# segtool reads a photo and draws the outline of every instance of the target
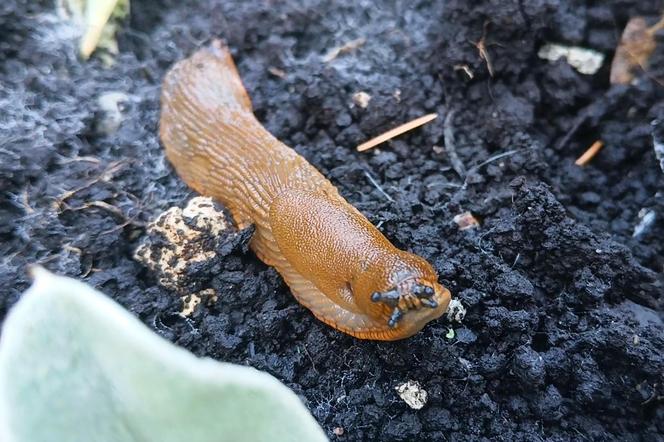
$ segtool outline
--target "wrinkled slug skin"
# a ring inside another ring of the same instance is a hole
[[[337,329],[361,339],[394,340],[412,336],[427,323],[445,313],[450,300],[450,292],[437,282],[437,275],[431,266],[420,257],[397,249],[357,210],[342,198],[335,187],[305,159],[271,135],[254,117],[250,101],[228,50],[219,40],[177,63],[165,76],[161,99],[160,135],[168,158],[181,178],[197,192],[217,199],[228,208],[239,228],[254,224],[256,229],[250,245],[261,260],[277,269],[299,302],[311,310],[317,318]],[[426,307],[410,291],[414,285],[421,285],[414,290],[418,293],[426,286],[430,297]],[[392,297],[389,302],[376,302],[374,292],[390,292]],[[388,325],[396,305],[400,311],[397,319]]]

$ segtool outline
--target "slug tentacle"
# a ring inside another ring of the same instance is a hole
[[[395,340],[413,335],[427,323],[445,313],[450,299],[450,292],[439,284],[433,268],[421,258],[395,248],[361,213],[342,198],[335,187],[302,157],[271,135],[254,117],[250,101],[228,50],[220,41],[214,41],[210,46],[177,63],[165,77],[162,95],[160,133],[168,158],[184,181],[196,191],[216,198],[230,210],[239,228],[254,223],[256,230],[250,245],[259,258],[278,270],[296,298],[320,320],[344,332],[363,339]]]

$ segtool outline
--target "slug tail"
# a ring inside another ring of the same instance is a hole
[[[168,101],[171,95],[185,94],[189,96],[187,100],[195,104],[200,108],[196,111],[200,113],[206,112],[223,111],[234,108],[252,114],[252,105],[229,49],[221,40],[215,39],[207,46],[200,49],[190,57],[175,64],[165,77],[163,88],[162,101]]]
[[[239,227],[244,227],[253,222],[259,224],[270,201],[280,190],[281,182],[270,177],[280,176],[279,167],[288,170],[289,162],[296,154],[285,147],[262,126],[253,115],[251,102],[243,85],[229,50],[220,40],[214,40],[211,44],[197,51],[191,56],[175,64],[166,75],[162,89],[161,102],[160,137],[165,147],[166,155],[182,179],[192,188],[202,194],[216,198],[229,208]]]

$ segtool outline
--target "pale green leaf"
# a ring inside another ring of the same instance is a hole
[[[8,315],[0,338],[0,440],[7,442],[129,442],[312,441],[326,441],[323,432],[296,395],[273,377],[251,368],[198,358],[159,337],[112,300],[82,283],[37,269],[34,283]]]

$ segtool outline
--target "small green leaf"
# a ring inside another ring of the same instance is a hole
[[[199,358],[157,336],[134,317],[110,299],[82,283],[37,269],[34,284],[11,311],[4,324],[0,341],[0,440],[7,442],[127,442],[150,441],[171,442],[266,441],[324,441],[327,437],[294,393],[270,375],[251,368]]]

